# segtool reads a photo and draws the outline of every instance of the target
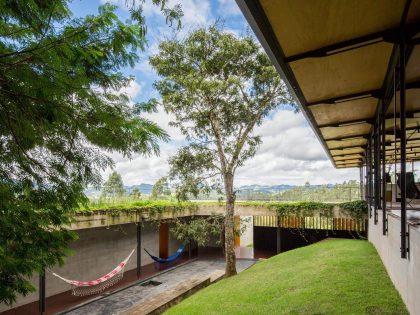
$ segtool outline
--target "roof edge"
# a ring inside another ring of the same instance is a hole
[[[285,82],[290,92],[296,101],[305,118],[308,122],[322,146],[327,155],[335,168],[338,168],[328,149],[326,142],[323,138],[320,130],[317,126],[314,118],[308,107],[306,106],[307,102],[297,82],[289,65],[284,61],[285,57],[281,47],[277,40],[265,14],[258,0],[235,0],[238,6],[248,22],[251,28],[277,70],[281,77]]]

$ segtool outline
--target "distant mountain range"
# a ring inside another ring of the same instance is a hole
[[[261,185],[256,184],[252,185],[246,185],[238,187],[238,195],[246,195],[252,193],[273,194],[286,191],[294,188],[297,185],[289,185],[285,184],[275,185]],[[125,189],[128,194],[132,191],[134,187],[138,187],[142,195],[146,195],[151,194],[153,186],[152,184],[142,183],[138,185],[125,186]],[[97,197],[100,195],[100,191],[93,188],[89,188],[85,190],[86,195],[90,197]],[[322,186],[333,187],[332,183],[327,185],[309,185],[309,187],[314,189]]]

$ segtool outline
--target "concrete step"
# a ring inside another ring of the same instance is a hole
[[[201,289],[207,286],[211,283],[211,276],[202,276],[200,277],[195,277],[181,283],[172,288],[153,297],[145,301],[134,306],[128,310],[120,314],[125,315],[150,315],[161,314],[170,307],[177,304],[189,296],[195,293]],[[217,276],[220,280],[220,275],[213,274],[215,280]]]
[[[210,279],[210,282],[213,283],[214,283],[224,278],[225,274],[225,270],[217,270],[213,272],[209,275]]]

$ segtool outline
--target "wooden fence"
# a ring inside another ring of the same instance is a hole
[[[286,216],[253,216],[253,222],[254,226],[271,227],[294,228],[306,229],[329,230],[344,230],[361,232],[365,232],[367,227],[367,223],[365,219],[338,218],[318,217],[308,217]]]

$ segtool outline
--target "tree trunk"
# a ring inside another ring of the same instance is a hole
[[[235,196],[233,190],[233,174],[226,174],[224,182],[225,186],[226,200],[225,228],[225,249],[226,265],[225,276],[229,277],[237,274],[236,267],[236,258],[234,248],[234,212]]]

